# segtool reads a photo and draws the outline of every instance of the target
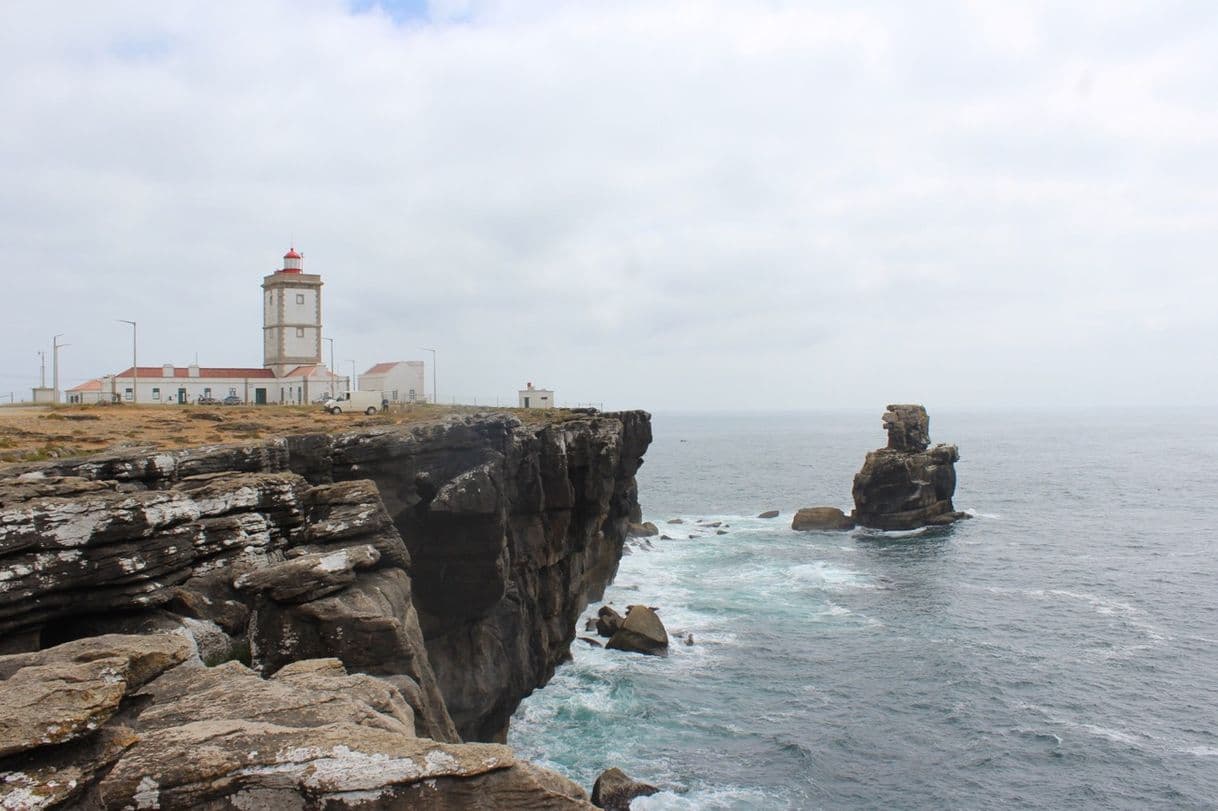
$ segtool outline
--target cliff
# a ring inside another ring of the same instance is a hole
[[[628,522],[638,511],[634,476],[650,440],[649,416],[641,412],[578,416],[527,427],[508,415],[488,415],[338,434],[300,435],[248,444],[169,451],[134,450],[10,469],[0,483],[0,652],[21,655],[110,633],[170,632],[190,639],[196,664],[229,661],[227,675],[260,683],[303,661],[334,661],[334,679],[368,673],[400,695],[418,735],[439,743],[503,740],[509,717],[523,697],[546,681],[568,653],[578,615],[615,574]],[[548,793],[554,787],[523,763],[517,772]],[[383,755],[401,744],[381,741],[368,749]],[[132,732],[138,739],[149,723],[135,716]],[[242,677],[234,660],[243,660],[253,669]],[[576,795],[564,786],[557,808]],[[121,753],[111,775],[124,769]],[[296,733],[276,732],[281,743]]]

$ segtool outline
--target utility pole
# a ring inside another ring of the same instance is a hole
[[[64,334],[58,334],[53,337],[53,384],[54,388],[53,403],[60,403],[59,365],[58,360],[59,349],[69,345],[58,343],[58,339]]]
[[[433,357],[433,362],[432,366],[433,372],[433,394],[432,403],[439,405],[438,394],[436,387],[436,356],[437,350],[433,348],[428,348],[420,347],[420,351],[428,351],[432,353]]]
[[[133,386],[132,388],[133,394],[132,405],[138,404],[138,372],[137,349],[137,326],[134,320],[116,319],[117,321],[131,325],[133,330],[133,359],[132,363],[133,381]]]
[[[351,365],[351,377],[349,378],[348,391],[354,391],[358,390],[356,376],[356,361],[352,359],[348,361]]]

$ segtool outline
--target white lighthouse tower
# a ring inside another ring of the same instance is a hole
[[[321,365],[321,275],[303,273],[303,256],[292,247],[284,256],[283,268],[265,277],[262,285],[264,313],[264,365],[279,378],[301,365]]]

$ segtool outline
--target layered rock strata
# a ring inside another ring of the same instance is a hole
[[[868,453],[863,466],[853,480],[853,495],[855,507],[851,518],[860,525],[881,530],[906,530],[931,525],[944,525],[969,516],[955,510],[952,500],[956,484],[955,462],[960,458],[956,445],[940,444],[930,448],[929,417],[922,405],[889,405],[883,417],[883,425],[888,434],[888,447]]]
[[[164,809],[227,808],[357,809],[408,808],[428,809],[487,808],[592,809],[582,787],[519,760],[502,745],[445,743],[415,735],[413,712],[397,689],[376,678],[348,674],[336,659],[294,661],[266,680],[237,661],[206,668],[187,635],[171,633],[136,636],[109,635],[78,640],[35,653],[0,657],[0,808]],[[22,712],[36,701],[43,703],[43,712]]]
[[[0,481],[0,652],[32,651],[107,632],[175,631],[186,636],[209,665],[240,658],[262,677],[276,675],[299,661],[333,657],[347,673],[375,676],[405,701],[416,734],[436,741],[503,740],[508,719],[522,697],[547,681],[569,652],[577,618],[590,599],[597,599],[616,571],[629,521],[639,516],[634,474],[651,439],[647,414],[628,412],[526,426],[508,415],[490,415],[336,435],[295,436],[252,444],[163,452],[136,449],[89,458],[9,468]],[[109,678],[99,671],[78,678]]]

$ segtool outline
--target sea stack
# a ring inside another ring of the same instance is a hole
[[[969,516],[955,510],[952,500],[956,484],[954,464],[959,458],[957,446],[942,443],[930,448],[929,420],[926,410],[921,404],[888,405],[883,417],[883,425],[888,434],[888,447],[869,452],[853,483],[854,519],[861,526],[885,530],[908,530],[930,525],[945,525]]]

